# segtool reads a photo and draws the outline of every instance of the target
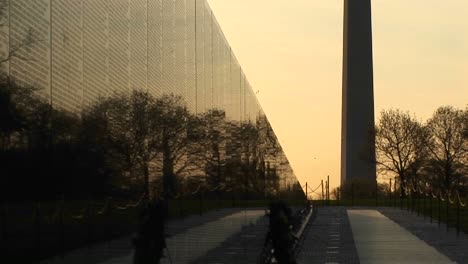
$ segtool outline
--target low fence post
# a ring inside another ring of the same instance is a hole
[[[447,189],[446,205],[446,229],[447,233],[449,230],[449,217],[450,201],[450,195]]]
[[[442,197],[440,192],[441,192],[439,189],[438,205],[438,225],[440,228],[441,222],[441,203]]]
[[[324,198],[325,200],[324,195],[324,187],[323,180],[321,180],[321,190],[322,188],[321,198],[322,202],[321,200],[322,204],[323,207],[324,204]]]
[[[378,183],[376,179],[375,188],[375,206],[378,207]]]
[[[35,238],[35,245],[36,255],[37,259],[40,259],[41,255],[41,251],[40,253],[41,247],[41,236],[40,215],[40,203],[38,202],[36,202],[34,212],[34,228],[35,234],[34,232]]]
[[[202,215],[203,213],[203,200],[202,193],[200,190],[199,195],[199,215]]]
[[[400,209],[403,210],[404,206],[403,202],[404,190],[400,184],[399,199]]]
[[[7,243],[7,220],[8,210],[8,206],[6,202],[4,202],[3,204],[2,202],[1,215],[1,233],[2,237],[1,240],[3,245],[6,245]]]
[[[183,213],[182,202],[182,196],[181,196],[177,198],[176,197],[177,201],[178,209],[179,217],[183,217]]]
[[[389,206],[392,206],[392,197],[393,199],[392,195],[393,197],[392,193],[393,195],[392,190],[392,180],[390,177],[389,191],[388,195],[389,203],[388,202]]]
[[[93,237],[92,231],[91,210],[91,203],[92,202],[88,201],[83,217],[83,219],[87,226],[88,244],[90,246],[93,241],[92,237]]]
[[[456,229],[457,233],[457,237],[459,237],[460,229],[460,203],[461,201],[459,200],[459,196],[457,196],[457,201],[456,199],[457,207],[457,231]]]
[[[422,214],[423,212],[424,222],[426,219],[426,195],[425,190],[422,195],[423,195],[423,210]]]
[[[421,215],[420,214],[420,194],[418,190],[418,187],[416,187],[415,199],[416,207],[417,216]]]
[[[232,207],[234,207],[235,209],[236,205],[236,200],[234,190],[231,190],[232,194],[231,196],[232,202]]]
[[[406,208],[409,213],[410,209],[410,199],[409,201],[410,197],[410,194],[408,190],[410,189],[407,187],[406,188],[406,194],[405,192],[406,196]]]
[[[429,200],[430,216],[430,222],[432,225],[433,221],[433,200],[432,187],[431,187],[429,196]]]
[[[104,222],[106,223],[105,236],[110,238],[111,236],[112,238],[112,225],[111,221],[112,199],[111,197],[107,197],[106,200],[104,215],[105,220]],[[138,208],[137,206],[136,208]]]
[[[397,184],[396,177],[394,177],[394,184],[393,182],[394,186],[394,198],[393,196],[394,203],[394,207],[398,206],[397,205],[397,200],[396,202],[397,194],[397,188],[396,190]]]
[[[63,198],[60,202],[59,200],[58,211],[58,216],[59,226],[58,224],[59,232],[59,248],[60,256],[63,257],[64,257],[65,252],[64,237],[64,201]]]
[[[337,205],[340,206],[341,194],[341,187],[338,187],[337,190]]]

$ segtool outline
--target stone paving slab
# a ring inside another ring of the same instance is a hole
[[[251,263],[256,263],[263,248],[267,231],[268,231],[268,217],[261,217],[257,223],[242,228],[242,231],[228,238],[217,247],[209,251],[208,253],[192,262],[192,264],[228,264]]]
[[[345,207],[317,207],[317,216],[310,225],[305,238],[300,252],[297,259],[299,264],[327,263],[360,264],[352,233],[350,224],[347,215]]]
[[[412,234],[404,228],[379,212],[375,210],[348,210],[347,212],[350,221],[355,242],[361,264],[369,264],[378,263],[387,264],[400,263],[417,264],[419,263],[424,264],[428,263],[447,264],[454,263],[446,256]]]
[[[378,211],[398,224],[403,227],[417,237],[438,250],[454,261],[461,264],[464,263],[468,263],[468,236],[462,232],[457,238],[457,236],[455,228],[450,228],[448,233],[444,224],[439,227],[436,221],[430,222],[430,218],[416,215],[404,210],[397,208],[383,207],[378,209]]]
[[[87,247],[74,250],[68,252],[62,257],[58,256],[53,258],[41,261],[40,264],[81,264],[116,263],[120,259],[126,259],[124,263],[131,263],[131,257],[133,250],[133,246],[131,242],[134,235],[130,235],[122,238],[91,245]],[[184,218],[169,221],[167,228],[168,242],[169,244],[170,238],[185,233],[188,229],[193,229],[209,222],[213,222],[228,216],[240,213],[242,210],[238,208],[226,208],[228,209],[217,210],[208,212],[202,215],[194,215]],[[111,263],[107,261],[112,260]]]
[[[167,254],[171,258],[166,258],[161,261],[161,264],[168,264],[172,263],[183,264],[188,264],[205,255],[211,250],[217,247],[229,237],[240,232],[244,227],[256,224],[265,214],[265,209],[259,209],[257,210],[249,210],[238,212],[208,223],[189,229],[184,232],[167,239],[167,248],[169,252]],[[125,263],[130,263],[128,262],[106,262],[102,264]]]

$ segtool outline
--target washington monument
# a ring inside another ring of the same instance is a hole
[[[362,178],[375,181],[376,177],[376,166],[372,161],[375,157],[375,149],[374,140],[371,136],[374,129],[374,107],[373,84],[372,28],[371,21],[371,0],[344,0],[343,72],[342,87],[342,126],[341,149],[341,183],[344,184],[347,180],[355,178]]]

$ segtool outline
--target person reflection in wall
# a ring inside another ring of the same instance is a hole
[[[274,256],[278,264],[295,264],[297,263],[294,256],[293,247],[295,241],[295,237],[293,236],[291,228],[292,228],[293,218],[291,209],[287,206],[285,202],[279,200],[275,200],[270,203],[270,213],[269,217],[270,225],[269,235],[272,241],[274,252]]]
[[[162,200],[155,200],[153,201],[149,201],[142,211],[140,217],[140,223],[136,238],[133,241],[135,249],[133,264],[158,264],[163,256],[163,251],[166,247],[165,234],[165,227],[168,211],[166,203]]]

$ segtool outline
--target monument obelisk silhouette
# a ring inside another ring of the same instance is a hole
[[[373,83],[372,29],[371,20],[371,0],[344,0],[343,72],[342,87],[342,127],[341,150],[341,183],[343,184],[348,180],[358,178],[368,179],[374,181],[376,180],[376,167],[373,161],[375,158],[375,141],[372,136],[374,129],[374,106]]]

